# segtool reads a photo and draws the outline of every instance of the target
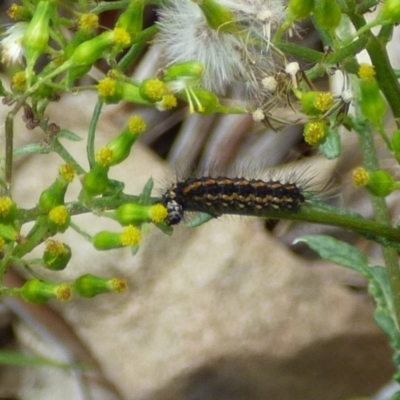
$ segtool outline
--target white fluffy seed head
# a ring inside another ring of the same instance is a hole
[[[272,76],[268,76],[263,79],[262,80],[261,82],[264,88],[268,91],[272,93],[276,90],[278,83],[274,77]]]
[[[172,0],[166,2],[159,12],[159,25],[160,29],[159,40],[163,45],[166,58],[168,64],[194,60],[200,62],[204,67],[204,76],[202,84],[205,88],[223,95],[228,87],[241,91],[245,88],[249,88],[249,94],[263,89],[260,83],[263,78],[276,72],[275,60],[272,47],[269,41],[271,33],[283,22],[286,16],[286,1],[280,0],[216,0],[220,6],[224,7],[231,12],[234,17],[238,29],[233,29],[228,32],[211,28],[199,6],[191,0]]]
[[[22,46],[22,40],[27,27],[29,23],[23,22],[17,22],[8,28],[3,35],[3,37],[0,42],[1,52],[1,61],[9,65],[20,62],[24,53],[24,50]]]
[[[293,76],[295,76],[300,69],[299,64],[296,62],[291,62],[286,65],[285,72],[290,75]]]
[[[344,102],[346,103],[350,103],[353,99],[353,93],[351,89],[345,89],[344,91],[343,89],[341,96]]]
[[[255,122],[259,122],[264,120],[265,116],[262,110],[258,108],[252,114],[253,119]]]

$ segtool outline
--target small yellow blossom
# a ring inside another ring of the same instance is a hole
[[[129,130],[132,134],[137,134],[142,132],[145,131],[146,127],[146,123],[141,117],[136,115],[136,116],[131,117],[128,122],[128,126]]]
[[[323,112],[326,111],[332,106],[333,102],[333,97],[331,93],[329,92],[319,92],[314,101],[314,107],[319,110]]]
[[[75,171],[74,167],[70,164],[64,164],[59,167],[59,173],[69,184],[73,180],[75,175]]]
[[[12,19],[15,20],[19,20],[24,16],[25,12],[25,8],[14,3],[9,7],[9,8],[7,11],[8,16]]]
[[[167,85],[162,81],[158,79],[148,79],[143,82],[140,91],[141,95],[151,101],[157,101],[161,100],[163,96],[167,93]]]
[[[65,251],[65,247],[64,244],[58,241],[50,239],[49,239],[45,241],[46,249],[46,250],[53,254],[54,255],[63,255]]]
[[[130,225],[123,229],[120,237],[121,243],[124,246],[136,246],[141,240],[141,232],[138,228],[131,225]]]
[[[114,43],[118,45],[126,46],[130,44],[131,41],[129,33],[123,28],[115,28],[113,32],[114,34]]]
[[[89,31],[93,31],[98,28],[99,24],[99,20],[98,15],[92,13],[82,14],[79,20],[79,25],[82,30]]]
[[[68,283],[64,283],[59,285],[54,289],[54,293],[57,299],[61,301],[67,301],[71,300],[73,292],[72,289],[71,285],[67,284]]]
[[[9,214],[12,207],[13,203],[10,197],[6,196],[2,196],[4,197],[0,197],[0,216],[5,217]]]
[[[321,121],[316,121],[312,122],[309,122],[305,124],[303,135],[306,142],[312,146],[316,146],[320,144],[323,140],[325,138],[326,132],[326,126],[325,122]]]
[[[168,110],[177,107],[177,98],[172,94],[167,94],[163,96],[161,101],[158,103],[157,104],[157,108],[160,110]]]
[[[68,220],[69,216],[69,214],[65,206],[61,205],[57,206],[50,210],[49,215],[50,220],[57,225],[61,226],[65,224]]]
[[[355,188],[367,186],[370,181],[370,175],[366,169],[362,167],[357,167],[359,168],[354,169],[352,173],[352,183]]]
[[[373,66],[370,65],[365,63],[361,63],[358,72],[359,77],[363,80],[369,80],[373,78],[376,74],[376,73]]]
[[[22,92],[26,90],[26,76],[25,71],[21,71],[14,74],[14,76],[12,78],[12,87],[17,91]]]
[[[165,206],[161,204],[156,204],[151,207],[149,211],[149,215],[153,223],[161,223],[165,221],[168,215],[168,212]]]
[[[117,83],[114,79],[107,77],[99,82],[97,86],[98,92],[101,97],[106,97],[113,96],[115,92],[116,88],[116,83]]]
[[[113,291],[117,293],[121,293],[127,289],[128,288],[128,284],[126,279],[116,278],[112,278],[109,282],[110,287]]]
[[[43,254],[42,259],[46,268],[50,270],[57,271],[63,270],[68,264],[71,258],[72,254],[71,248],[67,244],[51,239],[45,241],[46,248]]]
[[[103,167],[106,167],[110,165],[113,161],[113,150],[107,147],[103,147],[98,150],[98,151],[96,155],[96,162]]]

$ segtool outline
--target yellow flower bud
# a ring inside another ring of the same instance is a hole
[[[22,42],[25,52],[25,56],[27,63],[26,73],[28,84],[31,84],[33,76],[33,69],[37,59],[42,54],[47,50],[48,43],[50,35],[50,19],[54,11],[56,6],[55,2],[44,0],[38,2],[35,8],[34,14],[26,29]]]
[[[55,207],[50,210],[49,215],[49,220],[52,225],[53,229],[54,227],[57,232],[63,232],[68,228],[70,221],[70,217],[69,213],[67,209],[64,205],[60,205]]]
[[[17,217],[18,211],[16,203],[8,196],[1,196],[0,199],[0,222],[5,223],[10,223],[10,224],[14,223],[14,222]]]
[[[26,75],[25,71],[19,71],[21,72],[17,72],[12,78],[12,90],[18,93],[23,92],[25,91],[27,86]]]
[[[354,187],[363,187],[367,185],[370,181],[370,176],[368,172],[365,168],[361,167],[358,167],[353,171],[352,176],[352,183]]]
[[[128,123],[128,127],[117,137],[110,141],[106,146],[112,153],[111,161],[109,165],[114,165],[118,164],[122,162],[129,156],[131,149],[133,145],[137,139],[138,135],[146,129],[146,124],[144,120],[139,116],[134,116],[130,118]]]
[[[83,297],[90,298],[100,294],[108,292],[113,291],[117,293],[121,293],[126,290],[128,285],[126,279],[115,278],[109,279],[100,277],[90,274],[85,274],[74,281],[73,285],[74,291]]]
[[[98,150],[98,151],[96,155],[96,161],[100,166],[105,167],[110,166],[113,160],[113,150],[107,147],[103,147]]]
[[[359,69],[360,83],[360,88],[361,96],[359,101],[361,110],[365,118],[371,122],[375,129],[380,129],[382,126],[383,120],[386,110],[386,104],[382,96],[377,82],[375,78],[375,72],[372,66],[365,64],[361,64]]]
[[[128,246],[132,247],[135,246],[140,243],[141,239],[141,232],[138,228],[131,225],[125,227],[122,232],[121,235],[121,242],[123,246]]]
[[[66,182],[71,183],[73,180],[75,175],[75,171],[74,167],[70,164],[64,164],[59,167],[59,174]]]
[[[164,95],[166,94],[168,89],[166,84],[162,81],[158,79],[150,78],[152,79],[147,79],[143,81],[140,87],[140,93],[143,98],[149,101],[154,102],[161,100]]]
[[[67,245],[63,243],[54,240],[48,239],[45,244],[46,244],[46,248],[43,255],[43,261],[45,265],[48,269],[56,271],[63,270],[67,265],[72,255],[71,248]]]
[[[87,31],[93,31],[97,29],[99,24],[99,19],[98,15],[91,13],[87,13],[89,14],[82,14],[80,17],[79,22],[79,26],[82,30]]]
[[[115,215],[119,222],[123,225],[135,224],[139,224],[147,222],[161,223],[165,221],[168,215],[168,212],[165,206],[161,204],[156,204],[152,206],[146,206],[134,203],[127,203],[117,208]]]
[[[326,136],[327,128],[326,123],[323,121],[315,121],[311,122],[305,123],[303,135],[306,142],[312,146],[317,146],[323,142]]]
[[[68,284],[64,283],[62,284],[58,284],[50,282],[44,282],[37,279],[27,281],[20,289],[20,294],[23,299],[28,302],[40,304],[44,303],[51,299],[56,298],[63,301],[67,301],[71,299],[72,295],[72,287]]]
[[[299,96],[301,96],[300,100],[302,105],[302,108],[305,113],[310,116],[318,116],[322,114],[328,110],[333,104],[333,97],[331,93],[327,92],[311,91],[303,93],[299,91]]]
[[[142,31],[143,23],[143,16],[145,4],[145,0],[131,0],[129,5],[127,9],[120,15],[117,21],[116,26],[118,28],[122,28],[126,30],[130,36],[131,40],[134,41],[136,34]]]

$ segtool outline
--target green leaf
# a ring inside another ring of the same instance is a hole
[[[390,340],[390,344],[392,348],[396,349],[400,349],[400,337],[398,329],[396,325],[392,316],[387,311],[380,309],[382,308],[377,308],[374,313],[374,317],[375,321],[380,328],[389,336]]]
[[[8,351],[0,350],[0,364],[7,365],[21,366],[34,367],[51,366],[66,369],[70,369],[75,368],[84,369],[85,367],[76,363],[70,364],[49,359],[42,357],[34,356],[30,356],[16,352]]]
[[[42,154],[47,154],[53,151],[52,150],[51,148],[39,143],[32,143],[15,150],[13,152],[14,157],[18,157],[19,156],[33,153]]]
[[[139,197],[138,204],[146,205],[150,204],[151,194],[153,189],[154,183],[154,181],[152,177],[150,177],[146,183]]]
[[[158,228],[164,233],[170,236],[171,236],[173,232],[173,228],[165,223],[161,223],[163,224],[155,224],[157,228]]]
[[[131,249],[131,255],[134,256],[136,255],[138,251],[140,246],[138,245],[134,245],[136,246],[133,246],[129,249]]]
[[[319,147],[319,148],[327,159],[334,159],[340,156],[341,152],[341,145],[340,136],[337,130],[329,129],[328,130],[327,135],[325,141]]]
[[[125,183],[117,180],[111,179],[109,179],[108,182],[108,186],[104,194],[107,196],[116,196],[123,192],[123,191],[125,187]]]
[[[392,400],[400,400],[400,391],[398,391],[389,399]]]
[[[192,228],[197,227],[209,221],[216,217],[206,213],[197,213],[196,216],[188,223],[184,225],[188,228]]]
[[[392,339],[394,337],[398,337],[398,334],[397,329],[392,318],[388,312],[379,308],[377,309],[376,309],[374,313],[374,317],[375,321],[380,328]]]
[[[62,129],[58,134],[58,138],[64,138],[68,140],[76,142],[79,141],[83,140],[82,138],[73,132],[66,129]]]
[[[312,249],[315,251],[324,259],[357,271],[367,278],[370,278],[370,270],[367,257],[355,247],[326,235],[306,235],[296,240],[295,243],[304,242]]]
[[[396,321],[396,315],[389,278],[385,267],[379,266],[375,266],[370,268],[371,277],[369,287],[369,292],[374,298],[377,304],[377,307],[374,313],[374,318],[379,327],[390,337],[392,347],[396,349],[400,349],[400,333]]]
[[[372,280],[378,284],[381,291],[384,297],[384,305],[390,309],[390,304],[392,304],[392,298],[393,298],[389,279],[386,268],[381,266],[374,266],[369,269],[370,275],[371,273]]]

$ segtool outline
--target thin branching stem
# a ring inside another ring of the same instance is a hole
[[[374,136],[370,123],[362,122],[354,118],[353,121],[353,127],[358,134],[361,150],[363,154],[364,162],[366,169],[371,172],[376,171],[380,168],[379,161],[374,140]],[[382,249],[393,296],[396,312],[397,321],[400,322],[400,272],[397,252],[394,248],[388,247],[384,247]],[[379,223],[390,227],[390,220],[389,213],[385,199],[383,198],[371,195],[371,201],[376,219]],[[400,234],[400,230],[396,229],[399,232]]]

